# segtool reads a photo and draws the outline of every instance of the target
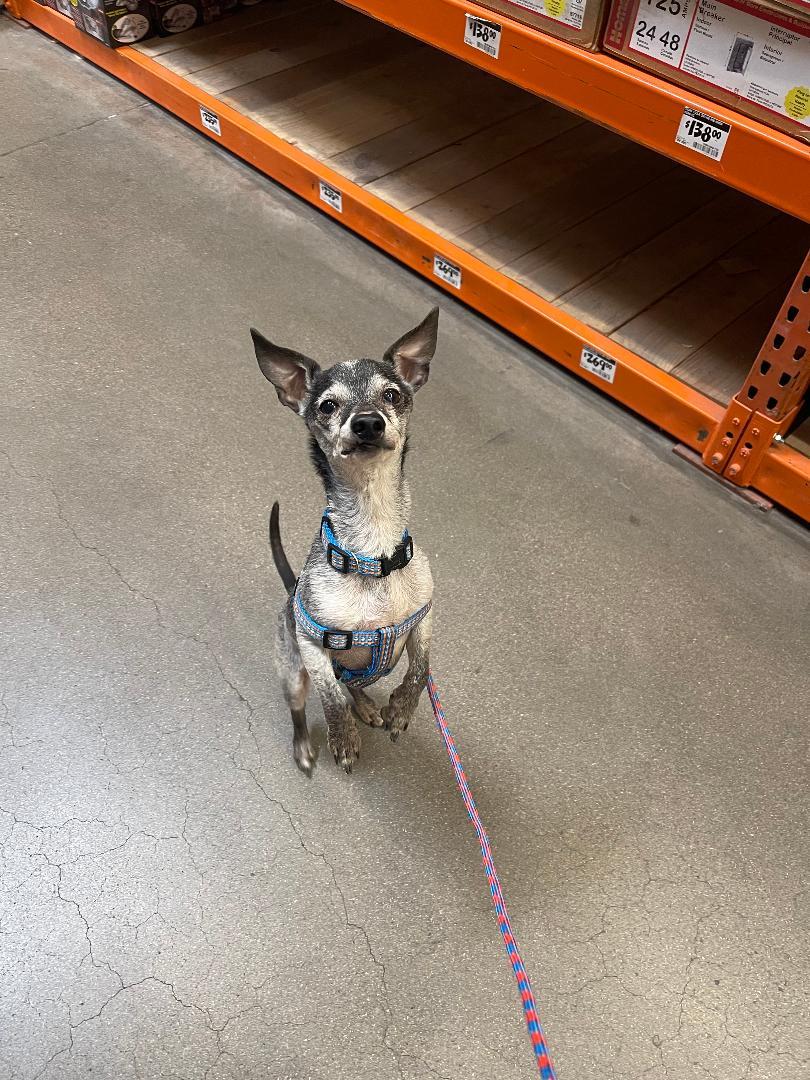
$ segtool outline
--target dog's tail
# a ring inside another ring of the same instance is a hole
[[[269,539],[274,562],[278,573],[288,593],[292,594],[296,586],[297,580],[284,551],[281,539],[279,524],[279,503],[275,502],[272,506],[269,523]]]

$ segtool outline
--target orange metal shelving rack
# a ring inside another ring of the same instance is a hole
[[[538,296],[309,155],[131,47],[112,50],[77,30],[69,20],[32,0],[6,0],[11,15],[27,21],[161,105],[198,130],[413,269],[652,422],[702,458],[707,469],[738,486],[752,488],[810,522],[810,458],[782,442],[810,382],[810,255],[804,264],[745,385],[726,408]],[[466,14],[494,18],[486,9],[456,0],[423,0],[409,5],[397,0],[353,0],[349,6],[378,19],[795,216],[810,221],[810,146],[703,98],[601,54],[589,53],[499,16],[503,31],[499,60],[464,45]],[[688,106],[734,125],[721,164],[675,144],[675,136],[683,111]],[[584,348],[615,362],[615,378],[610,384],[580,366]],[[437,256],[460,270],[460,287],[436,277]],[[321,181],[341,192],[340,210],[323,201]],[[214,129],[203,121],[206,111],[216,119]]]
[[[810,146],[735,111],[601,53],[588,52],[465,0],[341,0],[343,3],[593,121],[794,216],[810,221]],[[675,138],[685,107],[696,109],[734,127],[720,163],[675,143]],[[498,59],[465,44],[464,32],[467,14],[496,21],[502,28]]]

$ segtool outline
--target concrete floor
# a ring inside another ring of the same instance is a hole
[[[491,913],[476,846],[427,706],[399,744],[366,731],[361,764],[348,778],[324,755],[311,783],[296,771],[269,648],[280,591],[265,543],[267,507],[279,496],[289,549],[299,564],[323,505],[298,424],[257,372],[248,324],[322,359],[377,352],[422,316],[436,291],[55,44],[0,17],[0,181],[2,376],[0,565],[3,569],[0,737],[0,1080],[356,1080],[509,1080],[534,1074],[514,987]],[[429,387],[418,397],[413,455],[414,533],[431,555],[437,584],[434,666],[494,847],[562,1080],[807,1080],[810,979],[807,788],[808,548],[804,531],[776,514],[761,515],[677,461],[665,440],[444,296],[440,344]]]

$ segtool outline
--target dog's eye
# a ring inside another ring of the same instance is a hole
[[[319,403],[318,408],[321,413],[325,415],[331,415],[337,409],[337,403],[331,399],[325,399]]]
[[[383,396],[386,401],[395,405],[401,400],[401,394],[399,390],[393,387],[389,387],[384,391]]]

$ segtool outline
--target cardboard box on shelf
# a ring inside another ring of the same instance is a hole
[[[36,0],[43,6],[52,8],[72,20],[78,28],[113,47],[135,43],[155,34],[169,36],[180,33],[195,26],[216,21],[234,12],[237,8],[253,6],[263,0]]]
[[[203,22],[203,16],[201,0],[149,0],[153,25],[156,33],[161,36],[170,36],[187,30]]]
[[[253,6],[262,0],[205,0],[149,0],[151,5],[155,32],[163,37],[179,33],[198,25],[214,22],[231,14],[240,6]]]
[[[74,7],[71,6],[70,0],[39,0],[43,5],[56,11],[68,18],[81,28],[80,23],[76,23],[76,17],[74,13]]]
[[[537,28],[550,35],[576,44],[583,48],[594,50],[599,48],[600,36],[607,0],[478,0],[481,5],[515,20]]]
[[[810,142],[810,16],[780,4],[751,0],[615,0],[608,17],[604,38],[604,49],[638,66],[800,138]]]
[[[82,8],[79,3],[79,0],[48,0],[49,4],[52,4],[56,10],[72,20],[78,29],[85,31],[82,15]]]
[[[148,0],[69,0],[73,20],[80,29],[111,47],[133,44],[151,36],[154,32],[151,11]]]

